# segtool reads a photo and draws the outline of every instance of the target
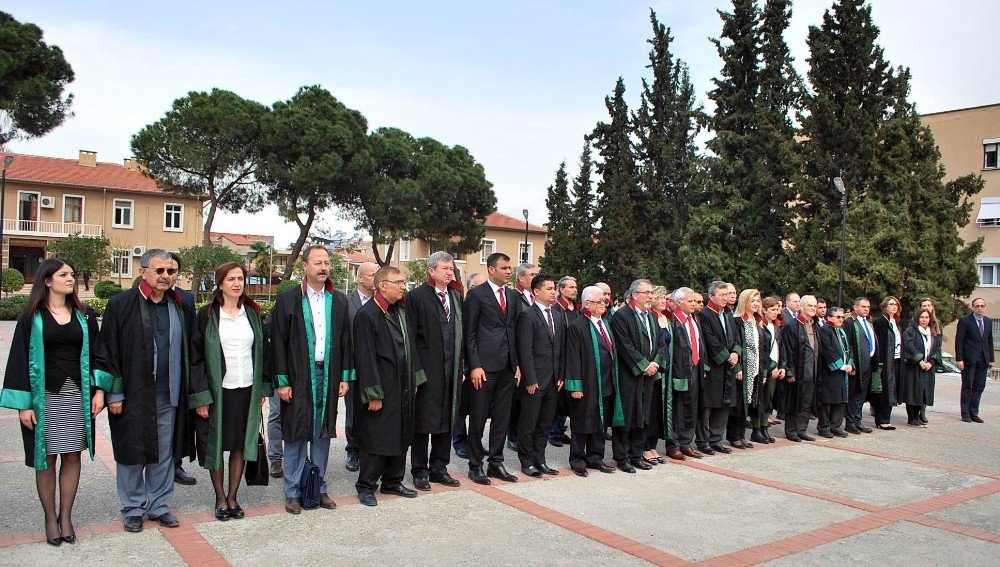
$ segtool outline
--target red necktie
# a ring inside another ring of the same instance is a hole
[[[445,293],[441,291],[436,291],[439,297],[443,307],[446,317],[446,321],[450,321],[450,313],[448,301]]]
[[[498,291],[499,296],[500,308],[503,313],[507,313],[507,305],[505,297],[505,291],[502,286]]]
[[[699,362],[699,353],[700,351],[692,319],[689,315],[686,325],[689,331],[692,354],[692,361],[693,365],[697,366]]]
[[[598,319],[598,328],[601,336],[609,350],[612,354],[614,353],[613,346],[610,339],[605,330],[602,320]]]

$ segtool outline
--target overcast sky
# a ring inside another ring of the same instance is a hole
[[[80,148],[97,151],[99,161],[120,162],[130,155],[130,137],[145,125],[161,118],[173,100],[193,90],[227,89],[265,104],[290,98],[300,85],[319,84],[367,117],[370,128],[393,126],[452,145],[465,145],[484,167],[497,195],[499,210],[517,216],[527,207],[533,222],[545,221],[545,190],[563,159],[575,175],[584,134],[606,116],[603,100],[621,74],[625,79],[630,103],[637,103],[640,78],[646,75],[650,5],[675,36],[674,53],[688,63],[696,90],[703,100],[722,64],[708,38],[718,36],[722,27],[715,8],[731,9],[729,1],[626,1],[383,2],[159,2],[7,0],[2,8],[19,20],[39,24],[48,43],[60,46],[75,70],[73,117],[42,139],[9,144],[12,151],[73,159]],[[1000,24],[995,0],[877,0],[872,11],[889,62],[913,69],[913,97],[922,113],[1000,102],[1000,71],[993,37]],[[280,246],[296,236],[294,225],[286,225],[272,209],[256,215],[223,215],[216,219],[216,230],[276,234]],[[805,40],[809,25],[818,25],[831,0],[797,0],[787,39],[803,75],[808,54]],[[324,216],[332,227],[351,228],[332,212]]]

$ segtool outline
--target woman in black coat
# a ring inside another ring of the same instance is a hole
[[[891,424],[891,415],[892,407],[898,404],[898,389],[902,368],[902,330],[899,325],[900,300],[893,296],[888,296],[880,303],[881,315],[874,318],[873,326],[876,334],[876,361],[872,364],[873,374],[870,402],[877,429],[884,430],[896,430]]]
[[[941,333],[936,332],[931,312],[925,308],[921,308],[914,314],[913,323],[903,332],[902,347],[904,361],[900,383],[899,400],[907,405],[908,425],[916,427],[927,427],[919,418],[927,405],[933,405],[936,367],[941,361]]]
[[[17,321],[0,396],[0,406],[18,410],[26,458],[25,464],[34,468],[37,492],[43,508],[47,543],[54,546],[75,542],[76,538],[72,523],[72,510],[81,475],[81,451],[87,449],[94,458],[94,420],[104,406],[104,391],[110,389],[110,376],[92,370],[91,357],[96,354],[97,316],[91,309],[82,307],[77,296],[75,269],[69,262],[57,259],[43,261],[36,273],[26,309]],[[58,514],[56,510],[57,457],[61,462],[58,475],[60,501]]]

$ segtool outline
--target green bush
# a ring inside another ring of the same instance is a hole
[[[106,299],[95,297],[96,298],[85,299],[83,302],[84,304],[94,310],[98,317],[102,317],[104,313],[108,303]]]
[[[23,274],[19,271],[13,268],[9,268],[3,271],[3,278],[1,286],[3,292],[10,293],[17,292],[21,290],[25,284],[25,279]]]
[[[277,287],[276,293],[280,294],[289,289],[292,289],[299,286],[300,282],[293,280],[289,279],[281,282]]]
[[[133,281],[131,287],[132,288],[137,288],[142,279],[142,277],[141,276],[137,276]]]
[[[122,292],[123,288],[116,282],[108,280],[98,282],[93,288],[94,295],[99,298],[107,300]]]
[[[265,319],[269,314],[273,307],[274,301],[262,300],[257,302],[261,309],[260,315]]]
[[[0,320],[8,321],[12,321],[17,319],[27,306],[28,296],[22,295],[20,296],[11,296],[0,300]],[[6,270],[4,274],[6,277]]]

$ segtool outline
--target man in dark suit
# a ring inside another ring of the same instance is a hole
[[[664,387],[673,387],[672,406],[673,438],[665,440],[665,448],[667,456],[676,460],[684,460],[688,457],[702,458],[703,454],[692,447],[698,422],[699,394],[698,388],[702,379],[705,362],[708,358],[697,315],[698,307],[698,294],[690,288],[682,287],[674,291],[673,300],[676,306],[671,324],[673,347],[670,363],[672,367],[672,384],[665,383]]]
[[[707,454],[718,452],[729,453],[733,450],[723,445],[722,440],[727,428],[731,404],[736,393],[736,381],[740,373],[738,366],[742,350],[733,318],[727,316],[726,308],[730,287],[726,282],[713,281],[708,288],[709,302],[697,313],[706,345],[709,370],[704,375],[700,389],[701,417],[697,434],[697,444],[700,451]]]
[[[994,360],[993,343],[992,320],[984,315],[988,303],[982,298],[975,298],[972,303],[972,312],[958,320],[956,335],[956,361],[962,373],[962,386],[960,398],[962,421],[984,423],[979,416],[979,404],[986,382],[988,369],[992,368]]]
[[[375,290],[374,283],[374,277],[379,268],[378,264],[371,262],[366,262],[359,265],[356,272],[357,285],[355,290],[348,294],[349,321],[352,328],[355,316],[359,309],[372,298]],[[354,404],[353,397],[357,395],[357,389],[350,389],[344,398],[345,408],[345,428],[347,461],[345,467],[348,471],[355,472],[359,471],[359,455],[358,448],[354,440],[353,429]]]
[[[193,292],[180,288],[175,285],[171,288],[181,299],[184,311],[188,329],[188,337],[193,336],[195,319],[195,302]],[[186,485],[193,485],[197,484],[196,478],[184,470],[182,465],[183,461],[182,454],[175,453],[175,458],[174,481],[179,484]],[[178,274],[182,268],[182,261],[178,253],[170,252],[170,256],[177,265]],[[182,439],[188,437],[188,431],[178,431]],[[176,284],[176,274],[174,280]],[[195,432],[190,432],[192,436]]]
[[[786,326],[796,317],[801,305],[800,295],[795,292],[789,292],[785,298],[785,305],[781,312],[782,326]]]
[[[489,476],[510,482],[516,481],[516,476],[507,472],[503,465],[504,440],[508,430],[515,380],[520,378],[515,338],[516,320],[522,304],[517,292],[505,286],[511,274],[510,257],[502,253],[493,253],[487,259],[488,281],[469,292],[464,305],[463,327],[466,344],[466,363],[473,389],[470,400],[470,421],[468,431],[469,478],[479,484],[490,484]],[[484,449],[482,439],[487,418],[491,421],[487,472],[483,472]]]
[[[532,280],[531,287],[535,299],[534,305],[521,311],[518,317],[516,339],[518,358],[521,363],[522,376],[516,392],[521,408],[518,426],[518,451],[522,473],[536,478],[544,474],[555,475],[559,472],[548,466],[545,459],[545,449],[556,409],[556,398],[563,385],[564,375],[564,347],[566,328],[564,317],[553,313],[553,306],[556,299],[556,287],[554,279],[547,275],[538,275]]]
[[[871,303],[866,297],[859,297],[854,300],[853,313],[845,319],[843,327],[849,342],[850,350],[854,354],[857,365],[849,376],[849,397],[846,408],[846,432],[854,434],[871,433],[873,430],[862,423],[862,408],[869,394],[872,379],[873,363],[877,364],[876,353],[876,336],[874,328],[869,318]]]
[[[534,305],[534,296],[531,289],[531,284],[534,278],[539,274],[540,270],[536,265],[527,262],[523,262],[516,267],[515,272],[516,283],[515,288],[521,300],[520,310],[524,310]],[[511,450],[518,451],[517,441],[518,437],[517,430],[519,422],[520,408],[520,398],[515,394],[512,401],[508,430],[507,445]]]
[[[460,390],[460,395],[458,416],[453,426],[452,445],[457,456],[464,459],[468,459],[467,430],[467,419],[469,415],[469,408],[471,393],[471,382],[465,378],[463,373],[463,379]],[[470,275],[467,279],[465,291],[466,296],[474,288],[485,283],[487,279],[483,274],[475,273]]]
[[[648,470],[653,467],[642,458],[646,426],[648,425],[655,377],[664,362],[664,339],[654,315],[649,312],[652,296],[652,283],[645,278],[633,281],[627,293],[628,305],[618,310],[610,320],[615,342],[619,376],[618,386],[622,405],[624,426],[612,429],[612,451],[619,470],[629,473],[635,473],[637,468]]]

